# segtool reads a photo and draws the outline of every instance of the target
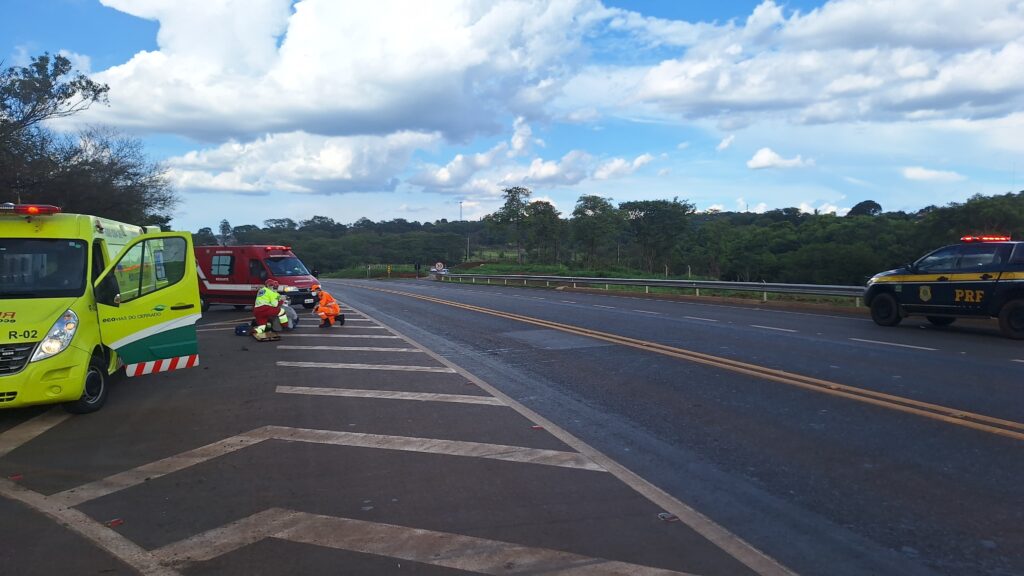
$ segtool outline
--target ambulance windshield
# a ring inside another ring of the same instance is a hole
[[[310,274],[302,262],[297,258],[293,256],[287,256],[283,257],[274,257],[268,258],[264,261],[274,277],[293,276],[305,276]]]
[[[0,238],[0,298],[8,299],[23,298],[77,297],[83,295],[86,275],[87,244],[82,240],[53,239]]]

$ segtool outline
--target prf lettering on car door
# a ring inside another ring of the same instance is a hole
[[[984,290],[956,289],[954,292],[954,302],[976,303],[980,303],[984,296]]]

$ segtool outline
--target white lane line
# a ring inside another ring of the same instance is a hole
[[[539,297],[533,296],[535,297],[531,297],[532,299],[541,300],[546,300],[546,298],[544,297]]]
[[[358,334],[336,334],[324,333],[304,334],[292,333],[286,336],[288,338],[300,337],[327,338],[353,338],[376,339],[401,339],[401,337],[393,335]]]
[[[878,344],[898,347],[929,351],[937,351],[938,349],[927,347],[917,346],[897,343],[873,340],[856,338],[849,338],[849,340],[860,342]]]
[[[340,329],[348,330],[353,329],[361,329],[383,330],[387,328],[380,326],[348,326],[346,322],[345,328],[341,328],[337,323],[333,328],[327,328],[321,330]],[[301,323],[294,328],[296,329],[321,329],[319,324],[303,324]]]
[[[285,361],[278,361],[275,365],[283,367],[308,368],[346,369],[359,370],[373,370],[419,372],[440,373],[456,373],[453,369],[446,367],[414,366],[402,365],[383,365],[352,363],[299,362]]]
[[[610,306],[593,304],[592,306],[595,307],[609,309],[613,309],[616,307]]]
[[[346,321],[349,322],[361,322],[376,323],[375,321],[367,318],[350,318],[346,317]]]
[[[69,413],[54,408],[36,416],[0,434],[0,457],[4,457],[9,453],[71,417]]]
[[[6,479],[0,479],[0,497],[18,501],[45,515],[64,527],[78,534],[113,557],[134,568],[137,572],[146,576],[182,576],[175,570],[165,566],[153,555],[117,532],[97,522],[85,514],[28,489]]]
[[[392,348],[386,347],[330,346],[309,346],[287,345],[280,345],[276,348],[284,350],[312,350],[335,351],[357,351],[382,352],[422,353],[422,350],[414,348]]]
[[[327,396],[386,399],[446,402],[455,403],[505,406],[500,400],[494,397],[450,394],[426,393],[395,391],[351,389],[312,387],[279,386],[275,389],[277,393],[319,396]]]
[[[568,552],[457,534],[277,508],[272,508],[153,551],[154,556],[169,565],[182,568],[194,562],[205,562],[269,538],[449,568],[472,573],[495,575],[513,573],[610,576],[626,574],[640,576],[694,576],[687,573],[580,555]]]
[[[69,507],[76,506],[80,504],[142,483],[163,476],[264,441],[266,438],[241,435],[221,440],[189,451],[153,462],[53,495],[50,499]]]
[[[563,303],[575,304],[576,302],[574,301],[564,300],[559,301]]]
[[[651,311],[636,309],[632,310],[635,312],[648,314],[655,315],[659,315],[662,313],[658,312]]]
[[[393,436],[275,426],[265,426],[245,433],[153,462],[47,497],[39,496],[57,508],[72,507],[208,461],[267,440],[278,440],[438,454],[482,458],[596,471],[607,470],[580,453],[461,441],[399,436]],[[7,479],[0,479],[0,488],[5,488],[8,484],[16,488],[21,488]]]
[[[1024,363],[1024,359],[1012,359],[1013,362],[1022,363]]]
[[[779,331],[792,333],[797,332],[797,330],[781,328],[768,326],[758,325],[753,325],[752,323],[751,327],[759,328],[763,329]]]
[[[227,327],[223,328],[217,328],[201,329],[197,329],[196,332],[199,333],[203,332],[220,331],[226,331],[233,330],[236,328],[232,327]]]
[[[684,318],[689,319],[702,321],[713,322],[719,322],[719,320],[717,319],[705,318],[701,317],[689,316],[684,316]]]
[[[603,472],[605,469],[579,453],[462,441],[358,433],[338,431],[305,429],[274,426],[266,426],[248,434],[268,439],[285,440],[325,444],[439,454],[538,464]]]

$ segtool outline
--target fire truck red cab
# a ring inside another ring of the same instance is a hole
[[[253,305],[257,291],[271,277],[280,283],[279,293],[289,298],[292,306],[302,305],[306,308],[314,308],[314,301],[309,288],[318,282],[288,246],[266,245],[250,245],[245,246],[196,246],[195,251],[199,271],[200,295],[204,312],[212,304],[233,305],[237,308]]]

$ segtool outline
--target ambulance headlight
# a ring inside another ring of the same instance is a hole
[[[67,348],[71,342],[78,326],[78,316],[71,310],[67,310],[54,324],[37,347],[31,361],[36,361],[48,358],[57,354]]]

